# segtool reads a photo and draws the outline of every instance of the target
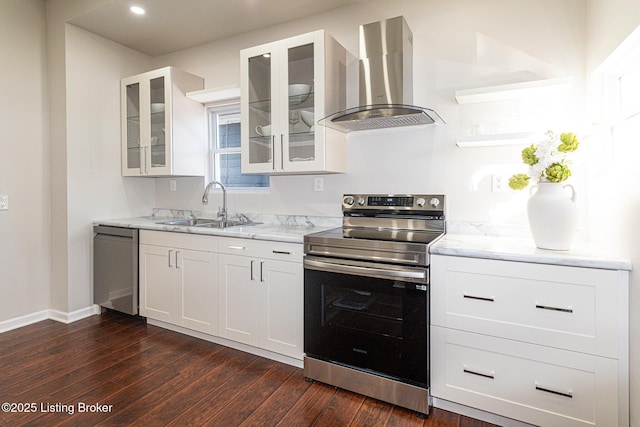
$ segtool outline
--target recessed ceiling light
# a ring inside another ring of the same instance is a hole
[[[137,6],[131,6],[130,9],[131,12],[138,15],[143,15],[145,14],[145,10],[141,7]]]

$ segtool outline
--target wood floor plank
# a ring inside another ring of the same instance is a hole
[[[364,396],[349,392],[345,390],[339,389],[329,402],[317,419],[314,425],[321,427],[340,427],[350,425],[364,401]]]
[[[280,421],[277,425],[282,427],[295,426],[309,426],[313,425],[324,409],[337,392],[337,388],[318,382],[314,382],[307,392],[296,403],[292,408]]]
[[[240,426],[245,427],[251,427],[274,426],[285,416],[297,401],[301,399],[311,386],[313,384],[305,380],[303,376],[302,369],[294,368],[295,370],[293,374],[252,413],[250,418],[246,419]]]
[[[35,412],[0,412],[0,425],[25,426],[141,425],[148,426],[187,426],[218,425],[251,427],[256,426],[361,426],[490,427],[490,424],[434,408],[426,420],[420,419],[412,411],[320,383],[305,381],[301,369],[150,325],[138,318],[108,312],[67,325],[48,320],[0,334],[0,400],[11,403],[33,403],[37,405]],[[82,405],[97,404],[112,405],[109,412],[78,412]]]
[[[373,398],[365,398],[365,399],[359,411],[350,426],[358,427],[381,426],[386,426],[391,413],[392,408],[393,410],[393,405]]]

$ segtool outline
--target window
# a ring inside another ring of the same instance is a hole
[[[211,175],[212,179],[220,181],[228,188],[241,189],[269,188],[269,177],[265,175],[250,175],[241,173],[241,124],[239,103],[230,106],[218,107],[212,107],[208,109],[209,115],[210,142],[211,152]]]

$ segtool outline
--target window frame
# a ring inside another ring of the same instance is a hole
[[[207,169],[208,181],[216,180],[220,180],[218,170],[219,166],[216,163],[216,155],[220,153],[237,153],[241,155],[241,148],[217,148],[217,129],[218,124],[217,117],[222,114],[237,114],[240,119],[240,98],[234,98],[234,99],[218,102],[209,103],[205,105],[205,112],[208,130],[207,135],[207,152],[208,164]],[[265,175],[269,181],[267,187],[226,187],[228,192],[252,193],[269,193],[271,184],[269,175]]]

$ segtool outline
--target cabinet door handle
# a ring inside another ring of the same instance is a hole
[[[260,282],[264,282],[263,271],[263,269],[264,261],[261,261],[260,264]]]
[[[250,263],[250,279],[251,281],[255,280],[254,277],[254,264],[255,260],[251,260]]]
[[[479,372],[481,371],[471,369],[464,365],[463,366],[463,372],[466,373],[486,378],[493,379],[495,375],[495,371],[485,372]]]
[[[272,249],[272,253],[277,254],[290,255],[293,253],[288,251],[273,250]]]
[[[285,170],[284,169],[284,142],[283,140],[284,136],[283,134],[279,135],[281,136],[281,145],[281,169]]]
[[[179,261],[179,254],[181,254],[181,251],[176,251],[175,262],[176,269],[180,269],[181,267]]]
[[[144,148],[145,152],[145,174],[149,174],[149,168],[151,161],[150,150],[149,152],[150,147],[149,146],[145,146]]]
[[[566,397],[571,398],[573,398],[573,394],[572,390],[564,391],[555,390],[555,389],[548,387],[539,385],[536,381],[535,385],[535,389],[541,391],[552,394]]]
[[[565,308],[563,307],[557,307],[540,304],[536,302],[535,308],[539,309],[562,312],[569,313],[573,313],[573,308],[570,306]]]
[[[240,246],[228,245],[228,248],[231,249],[239,250],[243,250],[246,248],[242,246]]]
[[[274,171],[276,170],[275,159],[275,135],[272,135],[272,167]]]
[[[463,298],[490,302],[494,302],[494,296],[488,297],[477,296],[473,295],[469,295],[465,293],[464,295],[463,293]]]
[[[173,268],[172,261],[173,254],[173,250],[169,250],[168,253],[168,267]]]

